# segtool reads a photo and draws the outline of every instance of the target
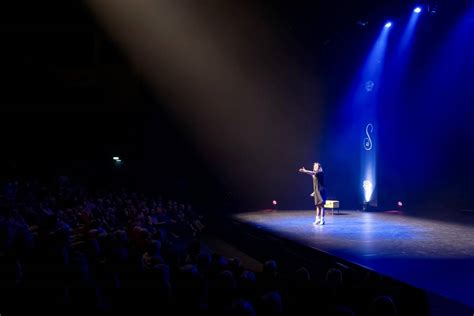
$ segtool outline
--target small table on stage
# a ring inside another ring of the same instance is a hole
[[[332,215],[334,215],[334,209],[336,209],[339,215],[339,210],[340,204],[338,200],[326,200],[326,203],[324,204],[324,208],[329,209],[332,211]]]

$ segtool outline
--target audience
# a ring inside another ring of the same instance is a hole
[[[95,312],[106,313],[133,310],[138,314],[148,312],[159,314],[186,312],[214,315],[260,315],[301,314],[310,311],[315,315],[354,315],[367,312],[371,315],[397,315],[396,303],[388,296],[379,296],[366,306],[350,305],[343,270],[328,269],[324,283],[320,284],[313,280],[308,269],[302,267],[294,271],[279,271],[276,260],[268,260],[263,264],[261,272],[247,270],[239,258],[226,258],[218,254],[205,251],[200,238],[205,228],[202,216],[195,212],[191,206],[124,190],[117,192],[90,192],[85,188],[74,184],[66,177],[62,177],[53,185],[44,185],[37,180],[25,181],[8,181],[0,198],[0,284],[5,290],[3,307],[7,314],[20,314],[33,305],[37,311],[68,313],[72,311],[87,313]]]

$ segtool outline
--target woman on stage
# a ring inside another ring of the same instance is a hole
[[[311,193],[311,197],[313,197],[316,208],[316,217],[315,221],[313,225],[325,225],[324,215],[325,215],[324,205],[326,201],[326,196],[324,180],[324,175],[323,170],[320,163],[315,162],[313,166],[313,170],[308,170],[303,167],[298,171],[312,176],[313,182],[313,193]]]

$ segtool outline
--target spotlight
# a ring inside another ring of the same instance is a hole
[[[118,161],[120,161],[120,158],[118,156],[114,156],[113,159],[113,160]]]
[[[387,28],[393,27],[392,26],[392,21],[391,23],[390,21],[386,23],[384,27]]]
[[[397,208],[398,212],[403,212],[403,207],[404,205],[402,201],[398,201],[397,204]]]
[[[373,192],[373,185],[371,181],[367,180],[365,180],[364,182],[363,180],[363,184],[364,194],[365,201],[367,204],[370,200]]]
[[[416,7],[414,10],[415,13],[420,13],[422,11],[421,7]]]
[[[359,20],[358,22],[357,20],[357,24],[360,28],[364,28],[367,27],[368,23],[368,22],[363,20]]]
[[[275,207],[277,204],[278,204],[276,200],[273,200],[272,203]]]

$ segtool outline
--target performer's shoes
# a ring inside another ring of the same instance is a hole
[[[325,223],[324,219],[321,219],[318,223],[318,225],[324,225]]]
[[[315,222],[314,220],[313,225],[319,225],[320,221],[320,217],[318,217],[320,216],[316,217]]]

